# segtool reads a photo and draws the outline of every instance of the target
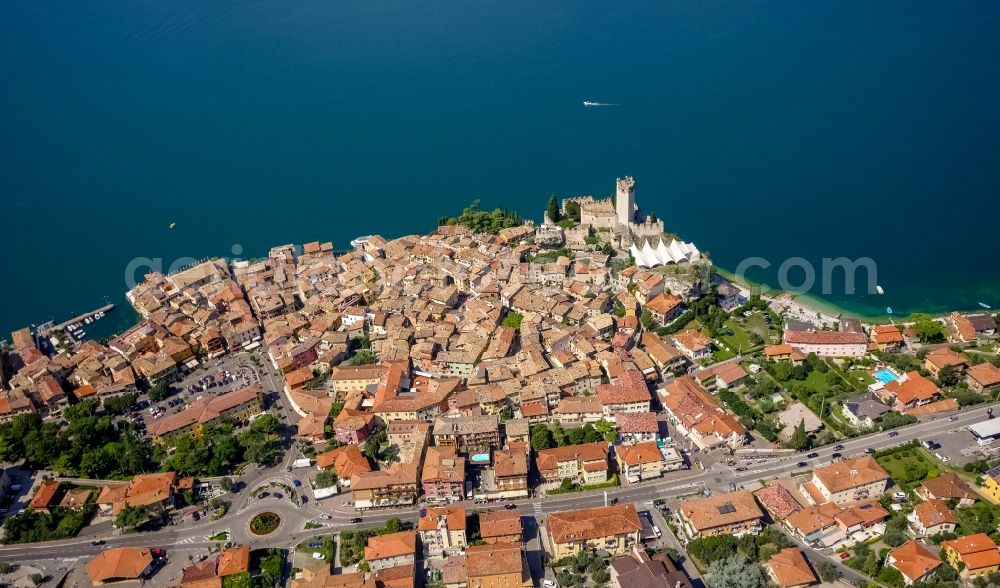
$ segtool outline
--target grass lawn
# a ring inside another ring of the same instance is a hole
[[[892,454],[876,458],[878,463],[887,471],[896,484],[905,490],[909,490],[917,486],[922,480],[937,477],[940,472],[940,464],[919,446],[898,450]]]
[[[815,370],[810,372],[804,383],[807,387],[815,392],[819,392],[825,395],[828,393],[829,389],[826,379],[826,375]]]
[[[734,333],[730,336],[723,333],[718,339],[730,347],[732,351],[741,351],[745,354],[752,346],[749,334],[746,330],[736,323],[737,322],[732,320],[727,322],[723,325]]]
[[[712,363],[716,363],[730,359],[735,357],[735,352],[723,349],[716,349],[712,354]]]
[[[764,338],[766,342],[773,343],[772,339],[777,339],[779,342],[781,337],[781,331],[767,324],[764,319],[764,314],[760,312],[754,312],[751,316],[744,319],[745,323],[744,328],[759,335]]]
[[[843,375],[855,386],[860,385],[866,387],[876,381],[874,377],[869,374],[866,370],[860,369],[862,370],[851,370]]]

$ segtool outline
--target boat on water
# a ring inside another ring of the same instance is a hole
[[[169,229],[174,229],[176,225],[176,222],[171,222],[169,225]]]
[[[90,317],[86,317],[84,320],[84,323],[89,325],[92,321]]]
[[[893,311],[891,307],[887,306],[886,309],[886,313],[891,315],[892,313],[893,315]]]
[[[982,308],[989,309],[991,308],[991,306],[987,304],[982,302],[978,302],[978,305],[982,307]]]
[[[880,295],[884,294],[884,290],[881,285],[876,285],[876,290],[879,295]]]
[[[619,106],[615,103],[606,103],[591,101],[583,101],[583,105],[586,107],[590,107],[613,106]]]

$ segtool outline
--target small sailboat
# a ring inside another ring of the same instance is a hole
[[[176,222],[171,222],[169,225],[169,229],[174,229],[176,226]]]
[[[991,308],[991,306],[987,304],[982,302],[978,302],[978,305],[982,307],[982,308],[989,309]]]
[[[887,306],[886,309],[886,313],[891,315],[892,313],[893,315],[893,311],[891,307]]]
[[[876,285],[876,290],[879,295],[880,295],[884,294],[884,290],[882,286],[880,285]]]

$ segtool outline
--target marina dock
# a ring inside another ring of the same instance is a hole
[[[69,325],[82,322],[86,319],[92,317],[98,313],[105,313],[113,309],[116,306],[113,304],[108,304],[95,310],[77,316],[64,322],[56,324],[51,327],[51,330],[64,330]]]

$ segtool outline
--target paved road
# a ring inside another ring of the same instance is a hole
[[[342,499],[332,498],[319,505],[313,502],[303,506],[294,505],[289,501],[270,498],[243,503],[218,521],[200,522],[178,530],[171,527],[158,531],[126,535],[107,539],[106,547],[91,546],[89,538],[27,545],[0,546],[0,561],[15,562],[61,556],[92,555],[111,546],[161,546],[182,545],[186,547],[209,546],[208,536],[229,529],[235,542],[247,542],[256,547],[288,547],[308,537],[357,526],[350,523],[350,518],[362,516],[365,526],[378,526],[393,516],[415,522],[420,506],[411,506],[360,514],[342,504]],[[707,489],[714,492],[727,492],[731,483],[740,484],[784,476],[801,469],[797,462],[808,461],[814,467],[830,463],[833,451],[830,447],[817,450],[819,458],[807,460],[802,453],[766,463],[742,473],[721,463],[713,465],[710,469],[676,472],[655,481],[609,489],[606,498],[637,502],[663,498],[676,503],[676,499]],[[960,412],[954,422],[944,417],[896,429],[898,435],[891,438],[884,431],[844,442],[844,456],[861,454],[866,448],[882,449],[915,439],[922,439],[984,420],[988,405],[979,405]],[[597,491],[549,497],[544,496],[515,501],[525,515],[540,517],[551,512],[599,506],[605,504],[605,492]],[[265,510],[274,511],[282,517],[282,526],[267,538],[250,538],[245,526],[254,515]],[[248,477],[258,480],[288,478],[283,466],[252,474]],[[481,510],[503,509],[503,504],[475,505],[466,501],[467,508]],[[304,523],[311,520],[327,525],[326,529],[303,530]],[[324,514],[329,514],[330,520],[319,519]]]

